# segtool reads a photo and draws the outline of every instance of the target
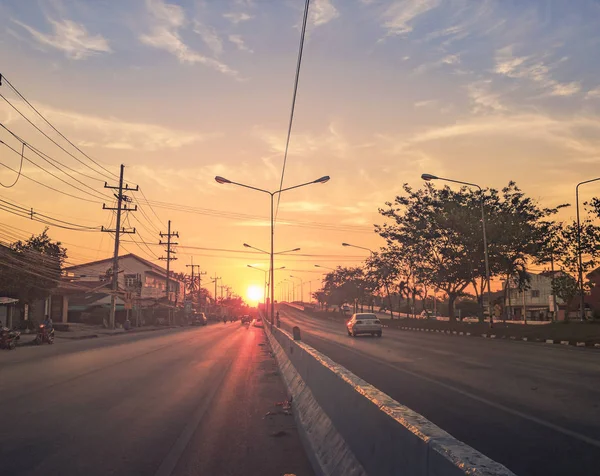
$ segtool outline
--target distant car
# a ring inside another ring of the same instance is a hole
[[[369,334],[380,337],[382,336],[382,326],[381,322],[375,314],[369,313],[358,313],[353,315],[347,323],[347,331],[349,336],[356,336],[360,334]]]
[[[342,312],[344,315],[350,312],[351,311],[351,307],[350,306],[346,304],[341,307]]]
[[[241,322],[243,324],[250,324],[252,320],[252,319],[250,315],[244,315],[243,317],[242,315]]]
[[[206,315],[202,312],[203,313],[196,313],[193,318],[191,324],[193,326],[203,326],[207,325],[207,319]]]

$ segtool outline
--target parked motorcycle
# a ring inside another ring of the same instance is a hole
[[[49,344],[54,344],[54,328],[49,329],[42,323],[38,328],[37,334],[34,343],[39,346],[45,342]]]
[[[20,339],[20,331],[11,330],[5,326],[0,329],[0,348],[3,349],[13,350],[16,346],[17,341]]]

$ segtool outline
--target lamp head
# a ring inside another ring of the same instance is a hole
[[[325,183],[329,181],[330,180],[330,176],[324,176],[314,181],[313,183],[317,184],[318,183]]]
[[[423,174],[422,173],[421,178],[426,181],[430,181],[438,179],[438,177],[434,175],[430,174]]]
[[[220,184],[228,184],[232,183],[231,181],[221,176],[215,176],[215,181]]]

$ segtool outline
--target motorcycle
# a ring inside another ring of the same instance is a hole
[[[36,345],[40,345],[46,342],[49,344],[54,344],[54,328],[47,329],[45,325],[41,324],[38,328],[37,334],[34,342]]]
[[[0,348],[4,349],[13,350],[16,346],[17,341],[20,339],[20,331],[11,330],[3,326],[0,330]]]

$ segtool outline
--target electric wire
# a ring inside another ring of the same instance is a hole
[[[97,166],[109,174],[110,181],[114,179],[114,177],[119,177],[118,175],[112,172],[84,152],[65,136],[36,109],[4,75],[0,75],[0,76],[9,86],[33,111],[60,136],[79,152]],[[69,152],[51,138],[14,106],[0,93],[0,97],[1,97],[10,105],[24,118],[48,139],[76,160],[98,174],[106,177],[106,175],[96,170]]]
[[[296,100],[299,80],[305,36],[308,15],[310,3],[310,0],[306,0],[305,5],[301,30],[301,34],[297,62],[293,91],[291,111],[290,115],[285,148],[283,162],[279,191],[281,192],[283,186],[288,153],[290,139],[293,122]],[[278,193],[277,204],[275,214],[275,221],[277,218],[281,197],[281,193]]]
[[[21,176],[24,157],[25,144],[23,142],[22,147],[21,156],[19,168],[17,175],[14,181],[11,185],[6,185],[0,182],[0,185],[5,188],[11,188],[16,185],[19,180]]]

